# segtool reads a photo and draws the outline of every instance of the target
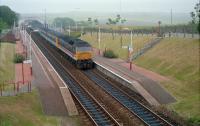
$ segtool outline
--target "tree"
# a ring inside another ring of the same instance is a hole
[[[6,29],[8,26],[6,22],[4,22],[1,18],[0,21],[0,34],[2,31],[2,29]]]
[[[110,25],[116,25],[118,23],[123,24],[127,21],[126,20],[125,18],[122,19],[119,13],[118,15],[117,13],[116,18],[113,19],[109,18],[108,17],[108,22],[105,24]],[[121,28],[121,24],[120,27],[121,41],[120,39],[121,43],[122,46],[122,39]],[[113,38],[114,40],[114,35],[113,30],[111,27],[112,33]]]
[[[94,19],[95,26],[96,25],[100,24],[99,23],[98,19]]]
[[[192,20],[192,22],[190,22],[194,25],[197,24],[197,29],[200,34],[200,2],[196,4],[194,8],[195,11],[190,13]]]
[[[92,18],[90,17],[88,17],[88,20],[86,21],[88,21],[91,26],[93,22],[92,23]]]
[[[19,14],[18,14],[13,11],[7,6],[0,6],[0,31],[5,28],[12,27],[14,23],[15,20],[16,23],[17,24],[19,16]]]
[[[162,33],[161,35],[161,29],[160,24],[161,26],[161,21],[158,21],[158,37],[161,37]]]
[[[69,27],[70,26],[74,26],[75,25],[75,21],[73,19],[66,17],[61,18],[59,17],[60,18],[55,18],[53,22],[53,24],[55,24],[59,26],[61,26],[65,29]]]

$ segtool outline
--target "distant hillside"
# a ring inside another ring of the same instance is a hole
[[[127,19],[126,25],[135,25],[139,26],[150,25],[157,25],[157,23],[159,20],[164,24],[170,24],[170,11],[169,13],[157,12],[125,12],[121,13],[121,16]],[[106,23],[108,18],[111,17],[117,17],[115,16],[119,13],[115,12],[88,12],[84,11],[82,12],[76,11],[72,11],[74,12],[58,13],[52,13],[48,14],[47,12],[47,18],[51,23],[53,19],[53,18],[60,17],[69,17],[75,20],[79,20],[78,21],[82,20],[87,21],[87,18],[90,17],[99,19],[100,23]],[[180,24],[187,23],[191,20],[190,17],[189,13],[173,13],[173,23],[176,24]],[[44,20],[44,14],[22,14],[22,19],[25,18],[37,17],[38,18],[41,20]]]

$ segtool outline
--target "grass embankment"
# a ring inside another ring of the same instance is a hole
[[[33,92],[24,94],[21,94],[17,96],[9,97],[0,97],[0,126],[43,126],[47,125],[50,126],[54,126],[58,125],[59,119],[49,116],[45,116],[42,111],[41,105],[39,100],[37,91],[35,89]]]
[[[0,97],[0,126],[43,126],[47,125],[50,126],[54,126],[58,125],[58,119],[54,117],[45,116],[42,111],[42,108],[36,91],[35,90],[31,93],[22,94],[17,96],[4,97]],[[0,85],[3,81],[14,80],[15,76],[15,66],[13,60],[14,55],[15,51],[15,44],[9,43],[1,43],[0,50]]]
[[[15,66],[13,60],[13,59],[15,52],[15,44],[11,43],[1,43],[0,50],[0,84],[2,84],[4,80],[5,81],[14,80],[15,76]]]
[[[146,53],[135,61],[134,62],[138,65],[166,76],[170,79],[170,81],[161,83],[164,87],[176,97],[177,101],[177,102],[168,106],[169,107],[173,109],[177,112],[182,116],[189,118],[194,118],[200,122],[200,86],[199,81],[200,77],[199,64],[199,40],[192,39],[174,38],[165,38],[164,40]]]
[[[115,35],[114,39],[114,41],[111,33],[102,33],[101,36],[101,45],[100,47],[104,52],[105,48],[113,50],[115,54],[117,54],[119,58],[126,60],[128,56],[128,50],[123,48],[121,48],[120,35]],[[135,52],[143,47],[144,47],[145,44],[149,42],[156,37],[150,36],[133,36],[133,48],[134,52]],[[94,33],[91,37],[91,33],[90,35],[89,33],[85,35],[80,38],[90,43],[93,47],[98,48],[99,46],[98,44],[97,33]],[[123,35],[122,38],[123,41],[122,44],[124,46],[130,45],[130,41],[131,41],[130,35]]]

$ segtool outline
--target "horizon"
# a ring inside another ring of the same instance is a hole
[[[65,13],[77,11],[84,12],[105,12],[122,12],[120,13],[127,12],[153,12],[153,13],[157,12],[166,13],[171,11],[171,9],[172,9],[174,13],[189,13],[194,10],[194,7],[198,0],[189,0],[191,1],[185,0],[175,0],[177,1],[171,0],[166,1],[154,0],[142,0],[138,1],[124,0],[117,0],[119,1],[113,0],[95,0],[97,1],[85,0],[84,1],[78,0],[70,1],[60,0],[54,1],[56,0],[42,0],[44,1],[38,0],[28,0],[30,1],[24,0],[0,0],[0,5],[4,5],[8,6],[13,10],[18,13],[24,14],[25,13],[42,13],[46,10],[47,13]]]

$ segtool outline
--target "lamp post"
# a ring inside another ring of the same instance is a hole
[[[99,31],[98,38],[98,42],[99,52],[99,56],[100,54],[100,27],[99,25]]]
[[[32,55],[31,51],[32,53],[31,45],[32,37],[31,39],[31,34],[34,32],[38,32],[40,30],[34,30],[32,31],[31,31],[29,36],[30,38],[29,42],[30,54],[29,53],[30,57],[30,61],[31,65],[30,70],[32,76]]]

